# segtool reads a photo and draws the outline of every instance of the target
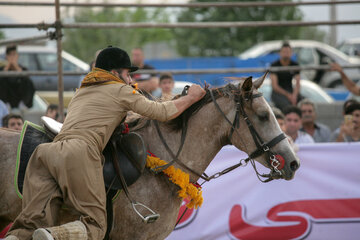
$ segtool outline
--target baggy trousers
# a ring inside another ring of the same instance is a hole
[[[29,161],[25,176],[23,191],[22,211],[16,219],[8,234],[17,236],[21,240],[30,240],[34,230],[41,227],[51,227],[58,224],[58,217],[60,208],[62,203],[77,210],[81,215],[80,219],[86,227],[88,234],[88,239],[100,240],[104,237],[106,230],[106,195],[103,177],[102,160],[102,156],[95,147],[88,145],[84,140],[78,139],[71,139],[51,143],[41,144],[36,148]]]

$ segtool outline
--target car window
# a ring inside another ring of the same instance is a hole
[[[57,69],[57,57],[55,53],[40,53],[37,55],[41,70],[44,71],[56,71]]]
[[[341,51],[348,55],[350,55],[352,51],[352,49],[351,45],[345,44],[344,44],[340,46],[339,49]]]
[[[63,70],[66,71],[76,71],[80,70],[75,64],[63,58],[63,63],[62,61],[63,66]]]
[[[302,48],[297,51],[297,58],[300,65],[306,65],[317,64],[317,60],[314,52],[312,48]]]
[[[19,64],[27,68],[27,70],[31,71],[35,71],[38,70],[38,67],[36,62],[35,55],[30,53],[20,53],[19,56]]]
[[[39,53],[38,56],[39,63],[42,71],[57,71],[57,55],[54,53]],[[77,71],[78,69],[78,67],[76,65],[69,61],[63,58],[62,60],[63,67],[63,71]]]

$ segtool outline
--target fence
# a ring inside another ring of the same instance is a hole
[[[259,27],[280,27],[303,26],[334,25],[339,25],[360,24],[360,20],[334,21],[314,21],[310,22],[288,21],[272,21],[256,22],[252,21],[246,22],[218,22],[196,23],[191,22],[177,23],[77,23],[65,24],[61,22],[60,7],[157,7],[165,7],[208,8],[212,7],[221,8],[226,8],[263,7],[293,6],[308,5],[322,5],[353,4],[360,3],[360,0],[344,1],[313,1],[303,2],[299,1],[289,2],[237,2],[225,3],[221,2],[211,3],[196,3],[156,4],[152,3],[144,4],[136,3],[132,4],[122,3],[61,3],[57,0],[53,3],[49,2],[11,2],[13,1],[0,2],[0,6],[54,6],[56,19],[54,23],[40,23],[34,24],[30,23],[12,24],[0,24],[0,28],[35,28],[47,31],[54,28],[54,32],[50,32],[45,36],[57,41],[58,79],[59,105],[59,112],[62,119],[63,117],[63,74],[72,75],[75,73],[63,73],[62,68],[62,60],[61,56],[62,46],[62,29],[65,28],[152,28],[174,28],[178,27],[185,28],[227,28],[234,27],[238,28]],[[224,72],[228,73],[241,72],[257,72],[264,71],[264,68],[259,68],[255,69],[225,69],[209,70],[209,72]],[[203,70],[194,70],[188,71],[170,70],[173,74],[184,73],[195,73],[206,72]],[[316,69],[309,67],[301,67],[300,70],[311,69]],[[10,41],[4,41],[0,44],[8,44]],[[329,66],[320,66],[320,69],[325,69]],[[33,72],[26,72],[27,75],[36,74]],[[55,73],[42,73],[52,75]],[[21,41],[26,41],[26,39],[21,39]],[[44,38],[43,35],[38,38]]]

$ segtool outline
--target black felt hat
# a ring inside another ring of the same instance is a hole
[[[130,70],[130,72],[133,72],[139,69],[135,66],[132,66],[129,55],[123,50],[119,48],[110,46],[101,51],[97,57],[96,60],[95,67],[103,69],[107,71],[109,71],[113,69],[118,69],[125,68]]]

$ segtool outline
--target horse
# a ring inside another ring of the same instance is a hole
[[[230,144],[247,153],[250,161],[255,164],[254,160],[270,169],[270,174],[264,175],[270,179],[280,179],[291,180],[299,166],[299,160],[281,130],[269,105],[258,90],[265,79],[265,75],[253,81],[251,77],[239,80],[237,84],[230,83],[223,87],[212,89],[206,89],[206,94],[203,99],[194,104],[175,119],[162,123],[158,123],[158,130],[155,126],[155,121],[142,117],[133,124],[129,123],[130,130],[141,135],[145,142],[148,150],[161,159],[168,161],[173,160],[171,152],[176,152],[181,144],[183,126],[187,127],[186,136],[183,141],[182,149],[173,165],[190,175],[190,181],[195,183],[223,146]],[[113,221],[109,239],[165,239],[174,229],[182,201],[178,196],[179,187],[170,182],[167,176],[163,174],[155,174],[147,168],[139,179],[129,187],[129,191],[135,200],[144,204],[159,213],[160,217],[156,222],[147,224],[143,222],[135,213],[129,201],[123,191],[113,202]],[[19,141],[20,132],[0,129],[0,194],[0,230],[14,220],[21,210],[21,201],[16,194],[13,181],[14,177],[17,146]],[[61,209],[59,224],[78,219],[79,214],[71,210]],[[280,162],[276,160],[275,155],[283,158],[281,169],[279,166]],[[162,138],[158,136],[160,130]],[[164,145],[163,141],[167,144],[168,148]],[[256,175],[261,175],[256,171]]]

